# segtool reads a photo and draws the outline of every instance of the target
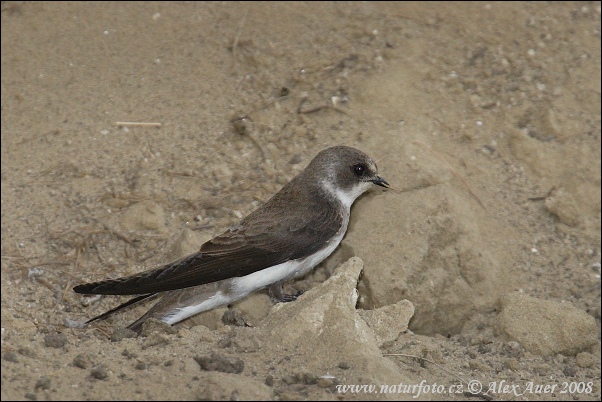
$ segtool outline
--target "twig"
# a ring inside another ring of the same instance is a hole
[[[303,100],[296,111],[300,114],[307,114],[316,112],[325,109],[332,109],[340,113],[347,114],[345,115],[349,114],[344,110],[332,105],[326,104],[320,105],[309,109],[303,110],[302,111],[302,106],[304,102]]]
[[[242,115],[237,117],[230,120],[233,125],[234,129],[239,135],[248,137],[256,148],[260,151],[264,162],[271,159],[269,154],[266,150],[254,137],[251,132],[252,131],[251,127],[253,126],[254,122],[251,118],[246,115]]]

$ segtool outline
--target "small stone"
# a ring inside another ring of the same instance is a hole
[[[576,367],[568,366],[563,369],[563,374],[567,377],[575,377],[577,372],[578,371],[574,368]]]
[[[66,335],[65,335],[61,333],[48,333],[50,334],[46,334],[44,339],[46,348],[47,347],[57,348],[61,348],[63,347],[67,344],[67,340]]]
[[[556,189],[544,200],[544,205],[547,210],[558,218],[560,222],[573,227],[580,226],[582,213],[579,209],[578,204],[572,194],[562,189]]]
[[[138,337],[138,334],[134,331],[131,330],[127,328],[117,328],[111,335],[111,342],[119,342],[124,339],[127,338],[134,338]]]
[[[307,372],[302,374],[302,381],[304,384],[311,385],[315,384],[319,381],[318,380],[317,376]]]
[[[224,349],[228,348],[232,346],[232,338],[228,336],[229,337],[224,337],[220,339],[219,340],[217,343],[218,347],[222,349]]]
[[[37,390],[39,389],[46,390],[50,389],[51,380],[48,378],[44,376],[43,376],[36,382],[35,389]]]
[[[591,353],[586,352],[582,352],[577,354],[576,359],[576,365],[582,368],[588,368],[592,367],[595,363],[596,359],[595,358]]]
[[[14,352],[7,352],[2,355],[2,359],[8,361],[16,363],[18,362],[17,354]]]
[[[140,335],[142,337],[149,337],[152,333],[174,334],[178,332],[177,329],[166,323],[161,321],[154,318],[150,318],[143,323],[142,328]]]
[[[282,382],[285,384],[290,385],[297,384],[301,383],[301,379],[296,375],[298,374],[290,374],[292,375],[288,375],[282,378]]]
[[[553,355],[559,353],[569,356],[574,356],[579,353],[588,350],[598,341],[596,334],[597,330],[595,319],[583,311],[574,307],[569,303],[561,303],[534,298],[518,292],[513,292],[504,295],[500,298],[501,310],[497,322],[497,330],[517,342],[524,348],[532,353],[540,355]]]
[[[35,358],[36,357],[36,353],[35,352],[32,348],[25,346],[18,348],[18,353],[24,356],[31,358]]]
[[[247,325],[244,319],[241,311],[237,309],[229,309],[224,312],[222,318],[222,322],[226,325],[232,325],[240,327],[245,327]]]
[[[318,387],[322,388],[326,388],[330,387],[334,385],[338,382],[336,378],[334,377],[328,376],[324,376],[326,377],[320,377],[317,381],[317,383]]]
[[[504,361],[504,367],[509,370],[516,371],[520,368],[519,360],[513,357],[511,358],[509,358]]]
[[[78,354],[78,355],[74,357],[73,361],[73,365],[76,367],[83,369],[87,369],[89,365],[88,363],[88,359],[82,354]]]
[[[415,309],[412,303],[407,300],[402,300],[397,303],[389,305],[373,310],[357,310],[358,314],[375,333],[379,341],[379,346],[381,346],[386,342],[395,340],[400,334],[408,329],[408,324],[414,313]]]
[[[101,380],[105,380],[108,378],[108,374],[104,366],[100,365],[91,370],[91,376],[96,379]]]
[[[238,374],[242,372],[244,368],[244,362],[240,359],[235,357],[231,357],[219,354],[214,352],[209,356],[194,357],[194,359],[199,365],[202,370],[207,371],[218,371],[228,373],[233,373]]]
[[[137,358],[138,354],[127,349],[124,349],[121,354],[123,356],[128,358],[129,359],[133,359]]]

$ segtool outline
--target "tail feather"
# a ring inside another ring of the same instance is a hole
[[[106,319],[111,315],[125,308],[136,305],[138,303],[158,295],[158,293],[148,293],[150,294],[141,295],[137,297],[133,298],[106,312],[90,319],[90,320],[86,321],[86,324],[99,320]]]

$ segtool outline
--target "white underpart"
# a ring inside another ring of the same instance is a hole
[[[347,219],[348,217],[351,206],[356,199],[371,187],[372,182],[360,182],[347,191],[339,188],[335,188],[331,182],[327,181],[322,182],[324,189],[335,196],[342,203],[345,208],[347,212]]]
[[[334,237],[330,240],[325,248],[310,256],[303,259],[288,261],[245,276],[224,280],[222,289],[227,288],[227,292],[220,290],[210,297],[202,302],[177,309],[165,316],[160,320],[172,325],[196,314],[237,301],[256,291],[278,282],[282,282],[304,275],[330,255],[342,241],[348,226],[351,206],[357,197],[358,197],[370,187],[370,183],[360,183],[348,191],[335,188],[329,181],[322,181],[323,188],[335,196],[343,206],[343,219],[342,226]]]
[[[201,312],[207,311],[232,302],[230,295],[224,295],[221,291],[217,291],[214,295],[198,304],[190,305],[182,308],[178,308],[161,318],[161,321],[165,322],[168,324],[172,325]]]

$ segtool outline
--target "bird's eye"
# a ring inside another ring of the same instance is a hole
[[[355,175],[359,177],[364,175],[367,169],[365,165],[360,163],[353,165],[352,169]]]

